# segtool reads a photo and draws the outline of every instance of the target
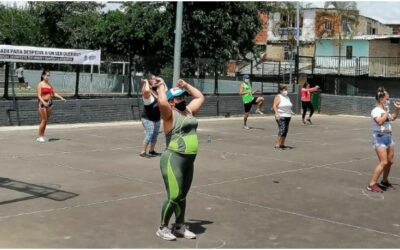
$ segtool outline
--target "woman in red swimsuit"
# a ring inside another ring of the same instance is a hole
[[[64,101],[67,101],[63,97],[56,93],[53,87],[49,82],[50,74],[49,70],[43,70],[41,77],[41,82],[39,82],[37,87],[38,105],[38,110],[40,117],[41,121],[39,127],[39,136],[37,139],[37,141],[42,143],[46,141],[44,135],[48,119],[50,117],[52,110],[52,97],[58,98]]]

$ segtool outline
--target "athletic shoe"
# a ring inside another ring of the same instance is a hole
[[[372,185],[369,185],[367,186],[367,190],[372,192],[383,193],[383,191],[376,183]]]
[[[151,158],[152,156],[147,154],[146,152],[143,152],[138,155],[145,158]]]
[[[43,137],[39,137],[35,140],[38,142],[42,143],[46,142],[45,138]]]
[[[173,227],[172,233],[177,237],[183,237],[187,239],[194,239],[196,238],[196,234],[192,233],[194,232],[189,231],[189,227],[186,225],[184,224],[179,227],[179,229],[175,224]]]
[[[256,111],[255,112],[259,114],[264,114],[260,109],[256,109]]]
[[[162,154],[155,151],[149,151],[149,155],[154,156],[159,156]]]
[[[380,184],[382,186],[386,189],[390,189],[395,190],[397,189],[388,181],[381,181]]]
[[[243,126],[243,129],[249,130],[250,128],[247,126]]]
[[[164,227],[159,228],[156,233],[157,236],[165,240],[171,241],[176,240],[176,236],[172,234],[170,229],[168,227],[164,226]]]
[[[311,126],[312,124],[311,119],[307,119],[307,121]]]

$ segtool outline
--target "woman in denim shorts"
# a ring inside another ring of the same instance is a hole
[[[394,155],[394,142],[392,136],[392,129],[391,122],[395,120],[398,116],[400,108],[400,102],[394,102],[395,112],[390,113],[389,104],[389,94],[383,87],[379,87],[376,96],[376,107],[371,111],[372,125],[373,136],[372,137],[373,144],[379,160],[379,163],[376,167],[373,173],[372,178],[367,188],[367,190],[380,193],[389,188],[394,189],[393,185],[389,182],[388,178],[393,161]],[[383,172],[383,178],[379,185],[377,184],[379,177]]]

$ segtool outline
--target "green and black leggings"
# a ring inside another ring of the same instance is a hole
[[[185,222],[186,197],[192,183],[194,168],[194,161],[196,157],[196,154],[180,154],[167,149],[162,155],[160,161],[160,165],[162,176],[163,177],[167,192],[167,199],[163,204],[161,216],[161,226],[168,226],[169,221],[173,213],[175,213],[176,221],[177,224],[181,224]]]

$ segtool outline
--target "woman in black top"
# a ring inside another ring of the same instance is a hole
[[[160,84],[165,82],[161,79],[153,75],[149,75],[148,79],[143,80],[142,95],[144,105],[144,109],[142,113],[141,120],[145,130],[145,137],[140,154],[141,157],[147,157],[145,158],[161,155],[155,151],[155,147],[160,128],[160,111],[158,105],[158,100],[157,89]],[[147,154],[147,149],[150,144],[150,149]]]

